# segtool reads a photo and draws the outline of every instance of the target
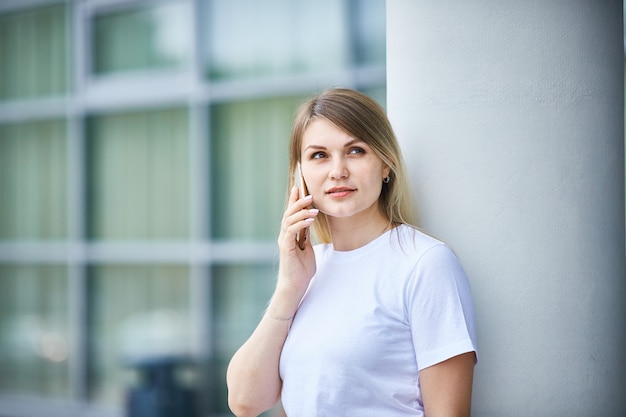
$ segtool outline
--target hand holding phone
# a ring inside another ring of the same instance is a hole
[[[308,191],[301,171],[301,169],[299,161],[296,165],[295,180],[299,190],[299,198],[303,198],[308,195]],[[309,227],[306,227],[298,232],[296,239],[298,246],[301,250],[304,250],[309,234]]]

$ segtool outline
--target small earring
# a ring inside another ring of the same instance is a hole
[[[388,176],[384,178],[383,181],[386,185],[387,184],[390,182],[390,176]]]

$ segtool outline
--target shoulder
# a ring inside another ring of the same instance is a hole
[[[415,263],[429,262],[437,259],[444,258],[454,257],[452,250],[443,242],[411,226],[405,225],[400,225],[393,230],[391,236],[390,243],[395,251],[404,256],[411,258]]]
[[[426,286],[434,288],[448,287],[453,288],[460,286],[466,286],[467,276],[458,258],[452,249],[445,243],[414,228],[407,226],[401,226],[398,231],[397,250],[401,257],[411,264],[411,270],[408,285],[414,289]]]

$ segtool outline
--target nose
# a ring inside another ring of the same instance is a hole
[[[347,167],[346,161],[342,158],[334,158],[332,166],[329,175],[330,179],[336,180],[343,179],[347,178],[349,175],[349,171]]]

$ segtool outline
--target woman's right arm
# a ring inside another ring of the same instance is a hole
[[[298,200],[298,190],[294,187],[291,192],[287,209],[283,217],[280,234],[278,240],[280,255],[279,273],[276,288],[266,312],[250,337],[239,349],[232,358],[227,370],[228,402],[233,413],[238,417],[256,416],[274,406],[280,398],[282,383],[279,373],[279,365],[280,355],[290,327],[292,319],[315,271],[315,257],[309,241],[303,251],[298,248],[295,239],[297,232],[303,228],[309,226],[317,214],[316,210],[305,209],[311,204],[311,197]]]

